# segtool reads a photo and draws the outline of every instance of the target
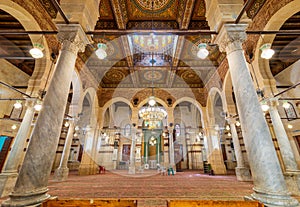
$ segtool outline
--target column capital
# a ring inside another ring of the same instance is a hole
[[[30,108],[34,107],[34,106],[36,103],[38,99],[36,98],[26,98],[25,106],[28,108]]]
[[[229,124],[232,125],[230,124],[235,124],[236,122],[236,118],[231,117],[227,117],[226,119]]]
[[[78,104],[71,104],[69,107],[69,114],[73,117],[77,117],[78,115],[78,108],[79,108]]]
[[[62,50],[67,50],[73,52],[76,56],[78,51],[83,52],[84,52],[85,48],[86,45],[89,44],[89,40],[82,28],[79,24],[58,24],[57,26],[59,31],[57,35],[58,40],[62,43]]]
[[[132,110],[131,117],[131,122],[136,124],[136,128],[138,126],[139,118],[139,108],[137,107],[132,107],[131,110]]]
[[[174,128],[174,123],[175,125],[174,120],[173,110],[174,109],[170,108],[165,109],[167,110],[167,121],[168,125],[172,123],[173,125]]]
[[[237,49],[242,49],[241,45],[246,38],[246,34],[245,31],[248,26],[248,24],[224,24],[220,30],[220,31],[215,41],[219,46],[221,52],[225,52],[229,53]]]
[[[273,98],[269,98],[267,102],[270,107],[277,107],[279,104],[279,98],[275,97],[271,97]]]

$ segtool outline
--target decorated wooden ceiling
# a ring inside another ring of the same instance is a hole
[[[0,58],[4,58],[12,64],[19,68],[24,72],[30,76],[32,75],[34,68],[35,63],[34,59],[30,56],[29,51],[32,47],[32,44],[28,34],[4,34],[0,36]],[[6,12],[0,9],[0,30],[16,30],[25,31],[25,30],[19,21],[12,16]]]
[[[87,64],[92,72],[103,88],[126,87],[171,87],[176,88],[183,87],[202,88],[206,82],[216,69],[224,56],[220,53],[217,46],[211,45],[207,48],[212,52],[207,59],[201,60],[196,56],[198,49],[197,47],[200,42],[210,43],[210,35],[191,34],[179,35],[171,32],[162,33],[156,31],[167,30],[188,31],[192,29],[205,30],[209,30],[208,24],[205,17],[205,0],[159,0],[155,1],[149,0],[102,0],[99,7],[100,16],[95,28],[96,32],[105,30],[107,34],[94,35],[95,47],[98,42],[106,43],[108,47],[107,51],[108,55],[105,60],[99,60],[90,57]],[[138,31],[136,33],[124,34],[122,30]],[[120,32],[109,33],[110,30]]]
[[[271,71],[274,76],[276,75],[286,68],[294,63],[298,60],[299,60],[300,54],[300,39],[298,34],[291,35],[277,34],[272,44],[272,48],[276,51],[275,52],[274,56],[270,59],[270,63]],[[296,30],[300,28],[300,11],[292,16],[281,26],[280,31],[283,31]]]
[[[205,19],[205,4],[204,0],[159,0],[155,1],[147,0],[101,0],[99,8],[100,16],[95,29],[189,29],[193,28],[202,29],[209,29],[207,22]]]
[[[107,34],[94,36],[95,43],[103,42],[108,44],[108,55],[107,59],[102,61],[96,60],[90,60],[91,71],[97,79],[103,88],[127,87],[150,87],[155,85],[155,87],[180,88],[184,87],[197,88],[202,88],[210,78],[225,57],[225,54],[220,53],[218,46],[210,44],[211,40],[211,34],[197,34],[188,32],[196,29],[201,30],[211,30],[205,16],[206,12],[205,0],[102,0],[99,6],[100,17],[95,28],[96,31],[106,31]],[[299,44],[296,36],[290,36],[276,35],[273,45],[276,51],[274,59],[270,60],[270,67],[274,76],[299,59],[298,50]],[[266,0],[255,0],[248,8],[246,12],[249,18],[254,18],[264,4]],[[281,30],[296,30],[299,23],[299,14],[295,14],[282,26]],[[198,45],[203,42],[208,44],[209,56],[204,60],[197,58]],[[186,33],[178,35],[176,32],[164,33],[155,33],[162,30],[171,31],[186,31]],[[125,34],[121,31],[136,31],[136,33]],[[119,31],[111,34],[108,31]],[[284,47],[289,44],[288,48]]]
[[[145,88],[149,87],[172,88],[188,87],[193,88],[202,88],[225,58],[225,54],[220,53],[218,46],[211,44],[211,35],[203,33],[195,34],[194,30],[212,30],[208,25],[205,15],[205,0],[101,0],[99,6],[99,17],[94,30],[99,31],[92,36],[94,43],[87,46],[85,53],[79,55],[89,68],[101,87],[106,88]],[[33,72],[35,62],[27,52],[33,46],[28,35],[1,35],[1,56],[29,75]],[[298,36],[284,35],[277,34],[272,45],[276,51],[274,58],[270,60],[271,71],[275,75],[294,62],[299,59],[299,45]],[[21,24],[12,16],[4,11],[0,11],[0,30],[24,30]],[[300,16],[298,12],[293,16],[282,26],[281,30],[295,30],[299,28]],[[264,4],[265,0],[255,0],[246,12],[252,20]],[[105,43],[107,47],[107,59],[99,60],[94,53],[98,43]],[[198,43],[208,43],[209,56],[204,60],[197,58]],[[57,12],[50,0],[39,0],[51,17],[55,19]]]

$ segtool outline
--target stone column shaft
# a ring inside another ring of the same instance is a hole
[[[209,134],[208,132],[209,137],[208,140],[209,140],[208,145],[210,146],[209,151],[208,159],[210,164],[211,164],[212,169],[215,174],[226,174],[226,166],[225,166],[221,148],[220,147],[220,137],[219,132],[214,128],[216,127],[208,127]]]
[[[149,143],[147,139],[147,143],[145,140],[144,145],[145,153],[144,154],[145,164],[148,164],[149,154]]]
[[[67,179],[69,172],[69,170],[67,166],[68,160],[70,154],[70,150],[72,142],[74,130],[74,122],[75,121],[71,120],[69,122],[69,127],[64,146],[63,152],[61,158],[59,167],[55,170],[54,176],[56,180],[61,181],[63,181]]]
[[[132,129],[132,139],[130,151],[130,159],[129,174],[135,174],[135,155],[136,139],[136,129],[134,126]]]
[[[24,151],[23,151],[27,137],[31,127],[32,120],[34,116],[34,109],[35,99],[27,99],[26,104],[27,108],[21,124],[13,143],[13,145],[9,154],[8,155],[7,160],[0,175],[0,192],[1,197],[8,196],[12,191],[16,181],[18,173],[18,168],[21,163],[22,163],[22,159]]]
[[[157,141],[157,164],[160,164],[160,143],[158,138]]]
[[[62,155],[62,157],[59,167],[62,168],[67,168],[68,159],[70,152],[70,150],[72,142],[74,130],[74,121],[69,121],[69,127],[66,139],[66,143],[65,143]]]
[[[80,25],[72,24],[67,25],[58,25],[59,30],[58,37],[62,44],[62,49],[58,58],[56,66],[53,73],[53,76],[43,102],[43,108],[39,115],[32,133],[29,145],[13,192],[10,196],[10,199],[3,202],[1,206],[22,206],[39,204],[50,197],[47,193],[48,178],[51,172],[51,168],[53,163],[60,134],[60,130],[63,122],[72,75],[71,74],[74,69],[78,50],[83,51],[88,40]]]
[[[245,166],[245,162],[243,156],[243,155],[240,144],[238,135],[236,129],[235,123],[233,120],[229,120],[232,137],[234,147],[235,157],[236,155],[237,167],[235,168],[236,176],[238,181],[250,181],[252,180],[251,175],[249,168]]]
[[[271,98],[273,99],[270,99],[270,107],[269,111],[271,118],[273,126],[274,131],[277,139],[284,165],[284,174],[288,189],[292,194],[296,195],[300,195],[299,186],[300,188],[300,172],[298,169],[296,161],[293,152],[292,148],[282,122],[277,108],[278,102],[279,101],[275,98]]]
[[[169,161],[170,165],[174,168],[175,171],[175,163],[174,152],[174,148],[173,135],[174,137],[173,132],[173,128],[169,128]]]
[[[230,127],[232,136],[233,144],[234,146],[236,159],[237,163],[237,167],[245,167],[245,165],[243,157],[241,148],[238,136],[235,125],[232,121],[230,124]]]
[[[283,125],[279,114],[277,108],[277,100],[271,100],[269,112],[271,117],[272,123],[274,127],[274,131],[277,139],[280,150],[282,156],[286,171],[298,171],[297,166],[289,140]]]
[[[168,107],[167,109],[166,107],[167,113],[167,122],[169,126],[168,129],[168,138],[169,142],[168,151],[168,157],[165,158],[168,159],[168,163],[170,167],[171,165],[175,171],[175,165],[174,150],[173,135],[174,113],[174,109],[172,107]],[[164,166],[167,167],[169,166]],[[165,164],[167,164],[166,162]]]
[[[242,46],[242,42],[246,39],[246,32],[247,24],[224,24],[220,32],[219,33],[216,41],[220,43],[221,50],[226,50],[232,82],[237,104],[245,145],[248,155],[254,182],[254,193],[251,195],[252,199],[259,200],[269,206],[298,206],[298,201],[290,197],[280,166],[266,121],[263,115],[247,64]]]

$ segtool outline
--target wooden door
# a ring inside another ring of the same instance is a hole
[[[181,164],[182,160],[183,162],[183,145],[181,144],[179,144],[175,142],[174,145],[174,157],[176,165],[176,170],[177,172],[181,172],[182,171]]]
[[[299,155],[300,153],[300,135],[296,135],[298,136],[294,136],[294,141],[295,139],[296,146],[298,150]]]
[[[7,155],[10,149],[10,144],[11,146],[12,140],[14,138],[10,137],[1,136],[1,137],[3,144],[1,148],[0,149],[1,150],[0,153],[0,172],[2,172],[2,169],[4,165]]]
[[[130,153],[131,145],[129,144],[123,144],[122,155],[122,161],[129,161],[130,159]]]
[[[82,158],[83,152],[83,145],[81,144],[79,149],[78,160],[80,163]]]

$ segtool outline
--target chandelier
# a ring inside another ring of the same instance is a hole
[[[139,111],[139,117],[143,119],[144,121],[144,126],[148,127],[149,129],[160,128],[161,126],[161,122],[165,117],[166,119],[167,114],[166,110],[162,107],[157,105],[157,103],[155,99],[154,93],[153,76],[154,78],[153,71],[153,67],[152,70],[152,95],[148,98],[148,102],[147,105],[142,107]]]
[[[148,103],[148,105],[144,107],[142,107],[139,111],[139,117],[141,117],[144,121],[144,125],[150,129],[159,128],[161,124],[161,122],[167,115],[167,114],[166,110],[162,107],[157,106],[156,104],[152,106]],[[149,102],[153,100],[155,101],[154,99],[150,99]]]
[[[151,60],[149,61],[152,66],[152,76],[151,74],[152,82],[151,86],[152,90],[152,95],[149,97],[148,104],[140,109],[139,112],[139,117],[143,119],[144,121],[144,126],[148,127],[148,129],[160,128],[162,120],[167,116],[167,112],[164,108],[157,105],[154,95],[154,85],[153,80],[154,78],[153,65],[156,61],[154,57],[154,53],[157,49],[167,45],[166,42],[170,43],[173,41],[172,40],[171,36],[165,37],[165,36],[161,38],[161,42],[158,41],[153,32],[146,39],[147,43],[147,47],[144,48],[147,52],[151,52]],[[139,40],[137,36],[136,35],[134,40],[136,44],[139,44]],[[140,40],[143,44],[140,46],[144,46],[144,36],[143,38],[142,36]],[[152,17],[152,21],[151,26],[153,31],[153,14],[150,16]],[[152,0],[152,10],[153,12],[154,1]]]

